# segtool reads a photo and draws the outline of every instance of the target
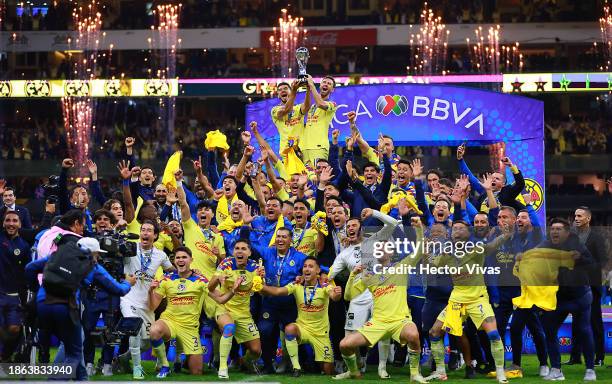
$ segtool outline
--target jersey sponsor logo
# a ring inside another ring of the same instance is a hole
[[[191,305],[195,303],[195,297],[193,296],[181,296],[179,297],[174,297],[169,299],[169,303],[172,305],[177,306],[186,306]]]
[[[405,96],[401,95],[380,95],[376,102],[376,109],[378,113],[384,116],[388,115],[392,112],[397,116],[399,116],[406,112],[408,108],[408,102]]]
[[[514,255],[510,253],[501,251],[496,253],[496,258],[497,262],[501,264],[507,264],[514,263]]]
[[[395,283],[390,285],[376,288],[374,292],[373,293],[373,297],[376,298],[392,293],[396,291],[396,287]]]
[[[325,306],[323,305],[312,305],[308,306],[304,304],[300,304],[300,310],[304,312],[322,312]]]

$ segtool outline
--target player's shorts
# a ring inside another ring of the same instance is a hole
[[[368,340],[370,346],[372,346],[382,339],[392,338],[394,340],[403,345],[403,344],[400,338],[402,330],[406,325],[413,324],[411,316],[407,316],[406,318],[390,322],[388,321],[383,322],[383,321],[372,319],[366,322],[363,327],[362,327],[356,331],[360,333]]]
[[[319,148],[315,149],[302,149],[303,161],[305,165],[309,160],[311,164],[313,168],[317,165],[314,163],[319,159],[326,159],[328,158],[329,150],[325,148]]]
[[[149,310],[142,308],[137,307],[130,303],[122,300],[120,303],[120,307],[121,311],[123,317],[138,317],[143,319],[143,323],[140,332],[138,336],[142,339],[150,339],[150,329],[155,320],[155,316],[154,311]]]
[[[256,324],[252,318],[244,318],[242,319],[234,319],[235,329],[234,338],[238,344],[244,343],[252,340],[259,339],[260,335]]]
[[[448,324],[453,328],[458,329],[462,328],[462,323],[469,317],[472,321],[478,330],[486,318],[491,317],[495,317],[495,315],[492,307],[488,300],[488,297],[479,300],[471,303],[464,304],[464,311],[461,311],[460,322],[461,324]],[[447,319],[447,307],[439,315],[436,319],[444,323]]]
[[[219,304],[211,298],[207,297],[204,301],[204,308],[206,316],[208,319],[216,321],[218,317],[224,314],[228,313],[227,309],[222,305]]]
[[[309,331],[306,327],[296,324],[299,330],[300,335],[299,340],[299,344],[309,344],[312,346],[315,356],[315,361],[322,362],[333,363],[334,359],[329,333],[325,331],[325,334],[315,334]]]
[[[176,339],[177,345],[177,350],[181,351],[186,355],[193,355],[202,354],[203,352],[199,334],[199,328],[197,325],[189,327],[178,324],[168,319],[160,318],[168,327],[170,330],[171,338]]]
[[[5,327],[19,325],[23,325],[23,314],[21,308],[20,298],[16,295],[8,295],[0,293],[0,327]]]
[[[361,328],[370,318],[372,314],[373,306],[373,302],[371,301],[367,304],[357,304],[351,301],[346,316],[345,327],[343,328],[347,331],[355,331]]]

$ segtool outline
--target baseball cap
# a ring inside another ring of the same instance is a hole
[[[107,251],[101,249],[98,240],[94,238],[89,237],[85,237],[80,239],[77,243],[78,246],[82,249],[91,252],[107,253]]]

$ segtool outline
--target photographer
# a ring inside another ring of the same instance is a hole
[[[21,219],[17,211],[8,211],[3,216],[2,221],[3,225],[0,234],[0,345],[3,345],[0,357],[1,362],[9,361],[18,341],[20,329],[23,324],[20,295],[25,292],[24,279],[24,269],[26,264],[31,261],[30,247],[26,241],[20,237]]]
[[[37,249],[36,250],[38,259],[40,258],[48,256],[58,249],[58,245],[56,242],[56,237],[61,236],[63,240],[69,240],[76,243],[83,235],[86,223],[86,215],[81,209],[72,209],[64,214],[57,223],[43,234],[38,241]]]
[[[119,283],[109,275],[105,269],[97,263],[98,253],[104,253],[96,239],[90,238],[81,238],[75,243],[69,240],[61,243],[57,251],[50,256],[32,262],[27,265],[25,270],[26,278],[29,287],[37,292],[36,297],[39,326],[57,337],[65,345],[65,363],[76,365],[76,380],[87,380],[86,368],[82,365],[83,357],[81,324],[78,311],[79,288],[88,286],[94,283],[101,285],[103,289],[114,295],[124,296],[136,282],[134,275],[127,276],[125,281]],[[38,273],[43,273],[42,287],[39,286],[37,277]],[[80,228],[85,227],[85,219],[82,213]],[[60,272],[67,269],[71,272],[69,277]]]

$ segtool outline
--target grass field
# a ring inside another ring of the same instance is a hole
[[[332,382],[332,378],[314,374],[304,374],[299,378],[293,378],[286,374],[267,375],[257,376],[230,370],[230,381],[275,382],[293,384],[320,384],[324,382]],[[206,369],[202,376],[192,376],[188,374],[171,374],[164,380],[158,380],[155,376],[154,361],[143,361],[144,368],[147,375],[145,381],[219,381],[216,372]],[[523,357],[524,378],[510,380],[514,382],[528,384],[533,383],[545,383],[538,376],[538,363],[535,356],[529,355]],[[450,372],[448,383],[495,383],[494,379],[479,375],[477,379],[467,380],[463,378],[464,370]],[[567,383],[574,383],[581,382],[584,374],[584,366],[562,366]],[[391,379],[384,381],[388,383],[396,382],[409,383],[408,367],[400,368],[395,368],[389,365],[388,369]],[[598,367],[596,371],[599,383],[612,383],[612,368]],[[110,377],[98,375],[91,380],[114,381],[134,381],[130,375],[123,374]],[[368,366],[368,372],[360,381],[368,382],[381,381],[378,377],[376,371],[377,366]],[[422,374],[428,375],[428,368]],[[563,356],[562,361],[567,360],[567,356]]]

